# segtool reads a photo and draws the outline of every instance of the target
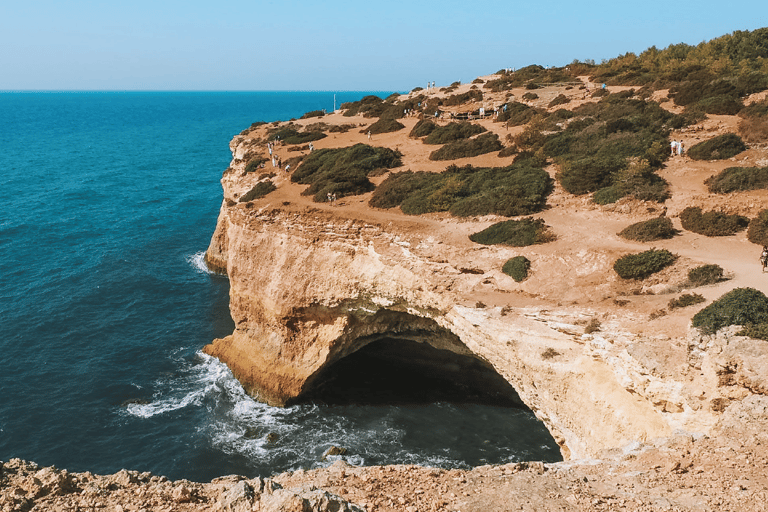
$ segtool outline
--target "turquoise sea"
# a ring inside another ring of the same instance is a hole
[[[249,399],[225,366],[199,352],[205,344],[232,331],[226,278],[207,273],[201,259],[212,234],[221,201],[220,177],[230,160],[229,139],[255,121],[286,120],[312,110],[333,108],[333,92],[0,92],[0,374],[0,460],[18,457],[71,470],[110,473],[126,468],[200,481],[234,473],[252,476],[329,464],[320,457],[331,444],[346,447],[345,459],[352,464],[414,463],[444,467],[463,467],[520,460],[560,460],[560,453],[542,425],[530,414],[516,409],[440,403],[416,406],[332,406],[306,405],[277,410]],[[337,93],[337,103],[359,99],[368,92]]]

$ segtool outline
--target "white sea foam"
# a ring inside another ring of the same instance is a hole
[[[214,274],[208,267],[204,260],[205,256],[205,251],[202,251],[186,257],[187,262],[199,273]]]
[[[200,406],[206,396],[229,384],[228,380],[236,382],[228,367],[216,359],[199,351],[197,355],[202,362],[192,367],[187,375],[176,382],[164,382],[159,385],[164,389],[155,395],[149,404],[129,404],[126,408],[127,413],[137,417],[148,418],[185,408],[191,405]]]

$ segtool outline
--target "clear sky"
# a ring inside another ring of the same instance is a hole
[[[651,46],[659,48],[678,43],[696,44],[737,30],[753,30],[768,25],[768,4],[763,0],[712,1],[598,0],[583,2],[543,0],[520,1],[418,0],[369,1],[231,0],[227,1],[169,0],[3,0],[0,4],[0,90],[408,90],[432,80],[442,86],[458,80],[465,82],[505,67],[520,67],[531,64],[562,66],[576,59],[601,61],[627,52],[638,53]]]

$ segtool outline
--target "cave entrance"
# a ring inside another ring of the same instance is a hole
[[[527,409],[513,387],[486,362],[475,357],[433,347],[427,343],[403,339],[383,338],[372,342],[323,369],[312,381],[300,398],[301,402],[323,403],[330,405],[378,405],[389,404],[400,405],[445,402],[457,404],[467,403]]]

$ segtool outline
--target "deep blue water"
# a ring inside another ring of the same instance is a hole
[[[220,176],[232,157],[227,146],[232,136],[255,122],[294,118],[307,111],[333,107],[333,93],[222,92],[0,93],[0,374],[0,460],[19,457],[72,470],[110,473],[126,468],[200,481],[226,474],[264,475],[293,468],[321,466],[320,456],[331,443],[348,448],[347,461],[358,464],[415,463],[454,467],[526,459],[558,460],[558,448],[541,434],[543,427],[521,411],[481,406],[355,407],[302,406],[285,409],[270,408],[246,397],[225,366],[199,352],[202,346],[231,332],[227,279],[204,272],[200,259],[212,235],[221,200]],[[357,100],[367,93],[338,93],[336,102]],[[268,433],[277,434],[277,441],[268,442]]]

